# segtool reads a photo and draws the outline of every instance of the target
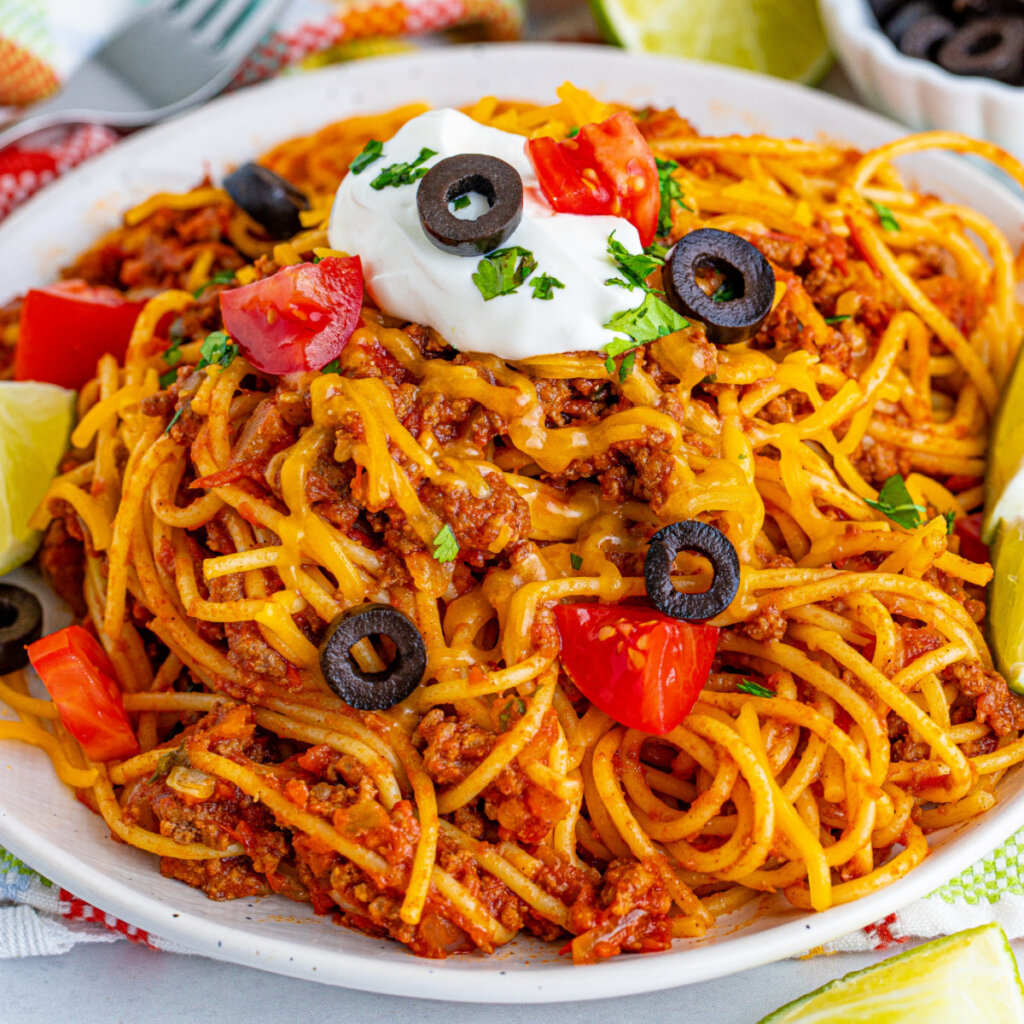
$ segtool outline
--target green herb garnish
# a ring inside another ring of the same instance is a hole
[[[840,315],[836,316],[824,318],[827,325],[834,325],[851,319],[851,315]]]
[[[636,356],[635,349],[628,352],[620,364],[618,376],[620,383],[623,383],[632,372],[635,364]]]
[[[183,358],[181,348],[182,338],[179,337],[174,339],[169,347],[163,352],[163,359],[168,367],[175,367],[180,363]]]
[[[747,679],[743,679],[743,681],[737,685],[737,691],[751,695],[761,697],[772,697],[776,696],[775,692],[759,684]]]
[[[622,277],[606,279],[605,284],[623,287],[629,290],[639,288],[645,291],[651,291],[646,284],[646,278],[655,270],[663,265],[664,259],[653,246],[639,254],[633,254],[621,243],[615,239],[613,231],[607,238],[607,253],[614,261],[621,273]]]
[[[164,752],[158,760],[157,765],[152,775],[147,779],[147,783],[151,784],[166,776],[175,767],[185,767],[190,768],[191,766],[183,740],[177,749]]]
[[[335,358],[323,366],[320,372],[325,374],[338,372],[340,367],[340,359]]]
[[[513,707],[521,717],[526,711],[526,707],[525,703],[522,699],[517,697],[510,700],[498,717],[499,722],[504,729],[507,729]]]
[[[575,138],[579,133],[580,127],[574,124],[569,130],[566,137],[569,138]]]
[[[947,535],[952,535],[954,532],[956,516],[955,512],[952,510],[948,510],[942,514],[946,522]]]
[[[547,274],[541,274],[531,282],[533,291],[532,298],[543,300],[549,300],[553,299],[553,289],[562,289],[565,287],[563,283],[557,279]]]
[[[891,209],[883,204],[871,200],[867,200],[879,218],[880,223],[884,231],[896,232],[900,231],[900,226]]]
[[[672,209],[673,203],[693,213],[692,209],[684,201],[684,193],[678,181],[672,176],[672,172],[679,168],[678,162],[670,160],[655,159],[658,173],[661,202],[658,219],[658,234],[662,236],[668,235],[672,229]]]
[[[433,556],[436,560],[443,563],[454,561],[459,551],[459,546],[456,538],[450,526],[446,524],[438,533],[433,540],[434,551]]]
[[[581,569],[583,562],[583,557],[575,553],[570,553],[569,557],[572,568],[577,571]]]
[[[731,301],[737,298],[737,292],[733,281],[726,279],[712,295],[713,302],[720,303]]]
[[[639,307],[613,315],[603,326],[611,330],[620,331],[625,334],[635,343],[647,343],[689,326],[689,322],[679,314],[653,292],[647,292]],[[606,346],[607,352],[610,346]]]
[[[461,210],[470,206],[471,201],[469,195],[465,194],[458,197],[454,200],[452,206],[454,210]]]
[[[177,369],[172,368],[159,376],[159,386],[162,390],[167,389],[170,385],[174,383],[177,378]]]
[[[921,525],[926,509],[922,506],[914,503],[906,487],[903,477],[895,473],[885,481],[880,491],[878,501],[865,499],[869,506],[879,511],[905,529],[913,529]]]
[[[349,169],[352,173],[357,175],[381,157],[382,153],[382,142],[372,138],[364,147],[360,154],[349,164]]]
[[[177,410],[165,429],[164,433],[168,435],[170,431],[180,418],[186,406],[182,405]]]
[[[202,345],[200,351],[201,358],[196,369],[201,369],[209,365],[230,366],[238,352],[238,347],[230,341],[229,335],[222,331],[216,331],[208,334]]]
[[[376,190],[381,190],[386,187],[396,187],[411,184],[425,176],[429,169],[421,165],[427,160],[436,155],[436,152],[424,146],[417,157],[413,161],[395,163],[384,168],[371,183],[371,187]]]
[[[236,270],[223,270],[217,272],[192,293],[194,298],[198,299],[209,286],[216,284],[224,284],[233,282],[236,277]]]
[[[521,247],[516,246],[497,250],[481,260],[472,278],[485,301],[507,294],[512,294],[526,281],[537,267],[537,262],[532,252]]]

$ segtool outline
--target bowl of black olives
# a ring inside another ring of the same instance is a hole
[[[948,129],[991,140],[1024,158],[1024,0],[819,0],[832,45],[864,103],[916,129]]]

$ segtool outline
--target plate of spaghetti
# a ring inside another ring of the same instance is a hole
[[[45,606],[23,664],[4,661],[1,759],[0,842],[68,889],[138,926],[214,956],[323,982],[424,997],[519,1002],[621,995],[706,979],[807,950],[926,894],[1012,833],[1021,817],[1024,704],[995,669],[984,631],[989,555],[978,539],[988,433],[1022,336],[1017,286],[1024,206],[993,179],[936,149],[975,154],[1024,182],[1024,170],[995,147],[944,132],[905,138],[894,125],[816,93],[735,71],[584,48],[514,45],[376,60],[258,86],[128,140],[51,187],[0,228],[2,250],[21,256],[5,273],[4,356],[20,375],[76,388],[75,424],[58,474],[31,523],[45,534],[35,565],[2,580],[8,610]]]

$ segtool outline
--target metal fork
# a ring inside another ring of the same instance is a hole
[[[55,97],[32,106],[22,118],[0,132],[0,149],[40,129],[62,124],[90,122],[128,130],[164,120],[212,97],[227,85],[250,52],[271,28],[290,0],[155,0],[75,72]]]

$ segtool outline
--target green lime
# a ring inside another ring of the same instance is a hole
[[[28,526],[29,519],[44,496],[66,450],[74,416],[75,392],[54,385],[34,382],[0,381],[0,576],[29,559],[38,547],[39,534]]]
[[[1018,355],[1011,375],[1005,386],[1000,404],[990,436],[985,484],[985,518],[982,535],[986,543],[991,543],[1000,519],[1024,518],[1024,430],[1019,419],[1024,400],[1024,347]]]
[[[596,19],[605,36],[627,49],[729,64],[808,84],[819,81],[831,66],[832,58],[827,38],[819,16],[816,0],[590,0]]]
[[[988,591],[989,606],[986,622],[989,641],[996,667],[1004,677],[1010,689],[1019,694],[1024,694],[1024,519],[1000,519],[996,527],[995,538],[990,550],[993,569],[993,578]]]
[[[1000,926],[993,923],[929,942],[866,969],[846,975],[786,1005],[763,1019],[759,1024],[908,1024],[964,1024],[983,1021],[987,1024],[1024,1024],[1024,993],[1013,952]]]

